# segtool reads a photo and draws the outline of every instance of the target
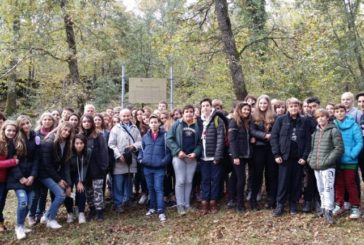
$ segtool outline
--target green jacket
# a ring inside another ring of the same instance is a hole
[[[330,124],[322,130],[319,126],[312,135],[311,151],[307,160],[311,168],[315,170],[325,170],[329,168],[336,168],[337,162],[340,158],[344,152],[344,148],[341,134],[339,130],[333,124]]]
[[[168,131],[166,140],[167,146],[170,150],[172,154],[172,156],[178,156],[178,153],[182,150],[183,140],[183,124],[182,119],[178,119],[172,126],[169,131]],[[195,130],[196,134],[195,135],[196,139],[195,140],[197,143],[194,148],[194,152],[198,158],[200,157],[202,148],[201,141],[201,130],[199,126],[197,121],[192,125],[191,125]]]

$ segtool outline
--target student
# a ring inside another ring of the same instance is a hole
[[[19,129],[18,141],[13,152],[8,152],[8,157],[12,158],[13,156],[19,157],[19,164],[16,166],[9,169],[7,183],[7,190],[14,190],[18,200],[17,213],[17,218],[15,232],[18,240],[26,238],[26,232],[30,232],[30,229],[25,228],[25,220],[31,204],[34,195],[33,186],[34,180],[38,174],[38,168],[40,152],[40,138],[35,132],[31,130],[31,122],[28,116],[21,115],[17,119],[17,125]],[[22,144],[21,148],[24,154],[20,157],[16,152],[19,146],[18,144]]]
[[[64,122],[69,121],[70,116],[74,113],[74,110],[72,108],[68,107],[64,108],[63,108],[61,116],[61,121]]]
[[[355,107],[354,106],[354,95],[350,92],[346,92],[342,94],[341,99],[341,104],[345,106],[346,110],[346,115],[351,116],[358,124],[360,121],[360,119],[363,114],[362,112]]]
[[[273,110],[276,116],[280,116],[286,114],[286,104],[285,102],[280,100],[276,100],[274,104],[272,104]]]
[[[34,188],[34,192],[33,199],[31,203],[31,207],[29,211],[28,222],[28,226],[32,226],[40,222],[41,217],[43,216],[46,208],[46,203],[47,199],[48,189],[41,183],[39,178],[36,178],[33,186]],[[44,139],[50,132],[56,128],[57,124],[55,119],[50,112],[44,112],[40,117],[39,122],[38,120],[38,125],[35,130],[36,135],[40,138],[41,142],[45,140]],[[40,162],[38,166],[40,168]]]
[[[149,209],[146,215],[149,216],[156,212],[159,214],[159,218],[161,222],[166,221],[166,217],[165,212],[163,196],[164,196],[163,188],[163,184],[165,172],[165,166],[170,163],[172,158],[170,151],[166,146],[165,137],[165,131],[160,128],[161,123],[159,118],[155,115],[151,115],[149,125],[150,129],[144,136],[142,140],[142,150],[139,151],[139,156],[140,162],[144,168],[144,176],[145,176],[150,198]]]
[[[47,187],[54,195],[55,197],[46,213],[43,216],[40,221],[42,223],[46,223],[47,228],[58,229],[62,227],[56,220],[57,213],[65,198],[65,191],[68,186],[64,176],[64,169],[65,163],[70,159],[72,150],[73,128],[71,124],[67,122],[61,124],[54,131],[47,135],[44,142],[41,144],[42,152],[42,158],[39,170],[39,176],[41,183]]]
[[[160,112],[164,112],[168,110],[168,105],[166,101],[161,101],[160,103],[159,101],[158,109]]]
[[[86,223],[85,214],[84,214],[86,202],[86,179],[88,172],[92,150],[87,147],[87,139],[83,134],[78,134],[74,137],[72,151],[72,156],[65,166],[65,178],[68,184],[67,192],[67,196],[65,202],[66,207],[68,216],[72,215],[74,203],[73,199],[70,196],[73,187],[75,187],[75,202],[78,209],[78,224]]]
[[[192,187],[192,182],[197,164],[197,159],[200,155],[201,151],[201,130],[194,117],[195,113],[195,109],[193,105],[186,105],[183,109],[183,115],[182,119],[176,121],[168,132],[167,135],[167,145],[171,151],[173,157],[172,161],[176,177],[175,191],[177,202],[177,211],[179,215],[185,215],[187,211],[191,211],[190,198]]]
[[[334,197],[335,170],[337,161],[343,153],[343,144],[340,131],[334,125],[330,123],[330,119],[329,112],[324,109],[319,109],[315,111],[315,116],[318,126],[312,136],[311,151],[308,157],[307,161],[314,172],[321,201],[321,213],[329,224],[334,224],[333,214],[332,212],[335,206]]]
[[[78,115],[79,114],[73,113],[69,116],[68,123],[69,121],[74,128],[75,132],[75,134],[77,134],[79,130],[80,118]]]
[[[86,184],[87,201],[90,210],[89,217],[91,220],[96,214],[96,219],[100,222],[104,220],[104,194],[103,192],[104,182],[109,165],[108,154],[108,150],[106,141],[102,134],[98,133],[95,126],[94,118],[90,114],[86,114],[81,117],[80,130],[80,134],[84,135],[87,139],[87,148],[92,151],[88,172]],[[73,216],[69,216],[70,220],[71,220]]]
[[[287,100],[287,105],[288,113],[277,118],[272,129],[270,142],[275,161],[278,165],[278,177],[277,200],[276,208],[273,213],[275,217],[283,215],[285,202],[289,197],[289,203],[290,213],[293,215],[297,213],[297,203],[301,193],[301,189],[303,173],[303,165],[305,164],[310,151],[311,136],[309,123],[305,117],[301,117],[299,113],[300,107],[300,101],[294,97]]]
[[[245,168],[247,162],[252,156],[252,149],[250,144],[250,140],[249,125],[251,117],[251,105],[246,102],[240,102],[236,107],[233,117],[229,124],[228,133],[228,137],[230,145],[229,150],[232,158],[233,164],[233,168],[237,178],[236,188],[237,194],[237,211],[241,213],[245,212],[244,197],[244,191],[245,183],[246,179]]]
[[[265,95],[262,95],[258,97],[254,112],[252,116],[252,121],[250,125],[250,130],[251,136],[255,137],[256,141],[253,147],[253,168],[252,193],[250,201],[251,207],[253,209],[258,209],[257,196],[262,186],[263,174],[265,172],[266,187],[267,193],[267,207],[272,208],[275,206],[277,190],[277,181],[278,169],[272,154],[270,143],[271,136],[271,132],[274,122],[274,116],[271,108],[272,108],[269,96]]]
[[[137,172],[137,164],[136,153],[141,146],[141,136],[137,127],[131,122],[131,111],[128,109],[124,109],[120,111],[120,117],[121,123],[114,126],[110,133],[108,145],[113,151],[115,160],[116,160],[113,172],[113,184],[112,182],[114,205],[117,212],[122,214],[125,210],[125,207],[130,204],[132,197],[132,175]]]
[[[223,173],[223,167],[225,135],[226,128],[224,122],[220,117],[223,117],[223,113],[212,108],[212,99],[206,98],[200,102],[201,109],[202,131],[202,152],[200,165],[201,167],[201,183],[202,203],[201,201],[202,209],[202,214],[205,215],[209,212],[214,213],[218,212],[217,203],[220,193],[220,186]]]
[[[355,177],[358,164],[358,156],[363,147],[363,140],[361,131],[358,124],[356,123],[354,118],[346,115],[346,106],[342,104],[335,105],[335,116],[336,118],[334,122],[336,126],[341,132],[345,151],[340,160],[339,169],[340,170],[336,176],[335,186],[336,192],[336,205],[333,214],[338,215],[345,211],[343,207],[344,203],[344,195],[346,190],[349,197],[349,202],[351,205],[351,213],[349,217],[352,219],[356,219],[360,218],[361,213],[359,209],[360,205],[360,200]]]
[[[51,112],[51,113],[56,122],[56,125],[54,126],[58,126],[59,122],[60,124],[61,115],[60,111],[57,109],[56,109]]]
[[[94,117],[96,113],[96,109],[94,105],[90,104],[86,104],[84,108],[84,114],[87,114],[92,116],[93,117]]]
[[[0,137],[0,233],[5,232],[7,229],[4,224],[4,220],[3,211],[4,210],[7,193],[7,189],[6,185],[8,169],[15,166],[19,163],[19,157],[22,157],[25,153],[25,148],[24,144],[19,136],[19,129],[15,121],[6,120],[3,124],[1,128]]]

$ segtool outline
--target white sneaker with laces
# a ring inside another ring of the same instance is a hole
[[[78,218],[79,225],[80,224],[86,223],[86,219],[84,213],[82,212],[80,212]]]
[[[40,220],[41,225],[42,224],[46,224],[48,221],[47,217],[44,215],[43,215]]]
[[[47,225],[47,227],[53,229],[58,229],[63,227],[55,220],[48,220]]]
[[[156,211],[153,209],[149,209],[146,214],[146,216],[149,216],[153,215]]]
[[[74,218],[73,213],[68,213],[67,216],[67,223],[73,223],[74,222]]]
[[[336,205],[333,211],[333,215],[336,216],[337,216],[345,212],[345,209],[340,207],[339,205]]]
[[[361,210],[360,212],[359,208],[354,207],[352,208],[351,209],[351,213],[349,217],[351,219],[359,219],[361,216]]]
[[[167,219],[165,214],[163,213],[161,214],[159,214],[159,218],[160,222],[165,222]]]
[[[23,227],[21,226],[16,226],[15,229],[16,236],[18,240],[22,240],[22,239],[26,238],[26,234]]]
[[[147,199],[147,195],[143,194],[139,200],[138,204],[142,205],[146,203]]]

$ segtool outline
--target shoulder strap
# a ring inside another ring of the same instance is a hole
[[[122,125],[123,130],[129,135],[133,142],[134,144],[135,142],[134,138],[124,125]]]

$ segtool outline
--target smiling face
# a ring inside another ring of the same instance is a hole
[[[300,109],[299,104],[295,103],[291,103],[290,105],[289,103],[287,110],[288,108],[288,112],[290,113],[290,115],[294,117],[298,115]]]
[[[263,99],[260,99],[258,103],[258,107],[261,112],[266,112],[268,109],[269,104],[267,100],[265,98],[261,98]]]
[[[17,128],[13,125],[7,125],[4,130],[5,137],[8,139],[12,139],[16,136],[17,130]]]
[[[122,110],[120,113],[120,117],[121,123],[126,124],[131,122],[131,114],[130,110]]]
[[[346,93],[344,93],[341,98],[341,104],[343,104],[346,108],[347,109],[351,109],[353,106],[353,97],[350,95]]]
[[[248,105],[244,105],[246,106],[243,106],[241,110],[241,114],[244,119],[249,118],[249,117],[251,113],[251,107]]]
[[[53,118],[50,116],[45,116],[42,120],[41,122],[42,128],[47,129],[53,128],[52,127],[54,123]]]
[[[185,109],[183,112],[183,120],[188,123],[192,123],[194,118],[194,110],[191,108],[187,108],[189,109]]]
[[[343,121],[346,115],[346,111],[342,108],[337,108],[339,109],[335,109],[335,113],[334,114],[336,119],[340,121]]]
[[[29,134],[31,130],[31,128],[32,126],[30,121],[26,119],[22,121],[20,125],[20,127],[25,134]]]
[[[70,137],[71,132],[71,128],[66,127],[62,129],[60,135],[60,137],[64,140],[68,139],[69,135]]]
[[[96,128],[102,128],[102,120],[99,116],[95,116],[94,119],[94,123]]]
[[[210,101],[205,101],[201,103],[201,112],[205,117],[209,117],[212,111],[212,105],[208,102]]]
[[[359,96],[358,99],[357,103],[360,110],[364,111],[364,96]]]

